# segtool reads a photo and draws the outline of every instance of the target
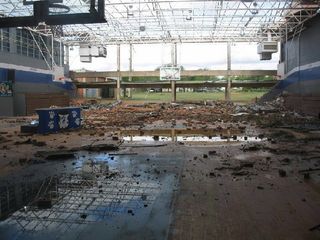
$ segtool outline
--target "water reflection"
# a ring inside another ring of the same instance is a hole
[[[133,141],[159,141],[166,142],[170,141],[175,142],[242,142],[246,141],[251,142],[257,142],[265,139],[253,136],[245,136],[242,130],[238,129],[225,129],[221,130],[211,129],[157,129],[155,130],[122,130],[117,133],[119,137],[126,141],[132,142]]]
[[[98,162],[90,159],[95,159],[92,155],[88,155],[82,159],[81,169],[70,174],[63,174],[59,176],[50,176],[41,181],[31,182],[24,184],[11,184],[1,187],[1,217],[6,220],[0,222],[0,235],[7,239],[42,239],[40,234],[47,234],[51,231],[55,231],[55,238],[64,238],[64,234],[69,231],[78,233],[92,224],[101,222],[108,223],[112,223],[112,219],[118,215],[133,216],[140,219],[147,219],[151,212],[151,208],[161,192],[161,181],[156,181],[149,177],[141,176],[141,178],[133,177],[131,173],[125,174],[115,171],[109,169],[107,162],[101,160],[101,155],[97,156]],[[174,178],[169,176],[170,180],[170,185],[173,185]],[[170,197],[165,200],[170,201]],[[158,202],[156,205],[163,204]]]

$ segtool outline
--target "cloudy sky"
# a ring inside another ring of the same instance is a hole
[[[211,43],[205,44],[178,44],[178,64],[184,66],[184,68],[192,70],[202,68],[222,70],[227,68],[227,47],[225,43]],[[232,46],[231,53],[232,64],[230,69],[276,69],[279,58],[279,54],[273,54],[272,60],[266,61],[260,61],[257,52],[257,43],[237,43]],[[171,55],[170,56],[171,45],[167,44],[160,44],[142,45],[134,45],[133,56],[133,70],[152,70],[164,64],[170,63]],[[101,71],[116,70],[117,59],[116,54],[116,46],[107,46],[107,58],[93,58],[92,63],[80,63],[79,49],[75,47],[70,52],[70,67],[72,70],[85,69],[95,71]],[[121,70],[129,70],[129,45],[121,45]]]

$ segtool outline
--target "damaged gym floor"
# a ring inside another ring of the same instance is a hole
[[[238,105],[226,102],[132,104],[121,102],[108,105],[90,104],[82,105],[82,129],[46,135],[20,133],[20,126],[35,120],[37,116],[0,119],[0,218],[0,239],[177,239],[181,240],[194,239],[288,239],[292,240],[311,239],[320,239],[320,119],[292,112],[284,108],[280,99],[268,104]]]

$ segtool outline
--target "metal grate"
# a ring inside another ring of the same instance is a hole
[[[90,224],[98,222],[106,222],[114,216],[118,214],[133,214],[136,210],[152,205],[160,189],[160,184],[152,181],[136,181],[133,177],[116,176],[111,179],[107,177],[103,174],[85,175],[79,173],[58,177],[52,177],[45,180],[41,186],[37,195],[31,203],[17,211],[3,223],[17,226],[18,232],[17,237],[35,234],[40,231],[46,230],[54,230],[56,234],[57,239],[70,230],[78,230],[85,224]]]

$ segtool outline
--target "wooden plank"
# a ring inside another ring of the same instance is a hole
[[[298,112],[318,117],[320,117],[320,96],[307,96],[289,95],[285,95],[284,97],[285,103],[284,101],[285,106],[292,110],[294,110]]]
[[[170,82],[122,82],[121,85],[122,88],[170,88]],[[177,81],[176,87],[183,88],[192,88],[213,87],[211,88],[218,87],[225,87],[227,82],[183,82]],[[279,81],[263,81],[259,82],[232,82],[230,87],[240,87],[257,88],[268,87],[272,87]],[[116,84],[113,82],[74,82],[77,88],[91,88],[112,87],[116,87]]]
[[[70,100],[69,96],[65,94],[61,93],[29,93],[31,94],[26,94],[26,111],[27,115],[30,115],[35,113],[35,109],[40,108],[47,108],[54,105],[55,106],[60,106],[62,107],[69,106]]]
[[[278,75],[276,70],[219,70],[181,70],[181,76],[224,76],[228,75],[233,76],[267,76],[265,75],[274,76]],[[95,78],[118,77],[119,74],[118,71],[106,71],[104,72],[70,72],[70,75],[73,80],[80,78]],[[159,71],[134,71],[130,73],[129,71],[120,71],[121,77],[126,77],[130,76],[135,77],[146,77],[148,76],[159,77],[160,75]]]

